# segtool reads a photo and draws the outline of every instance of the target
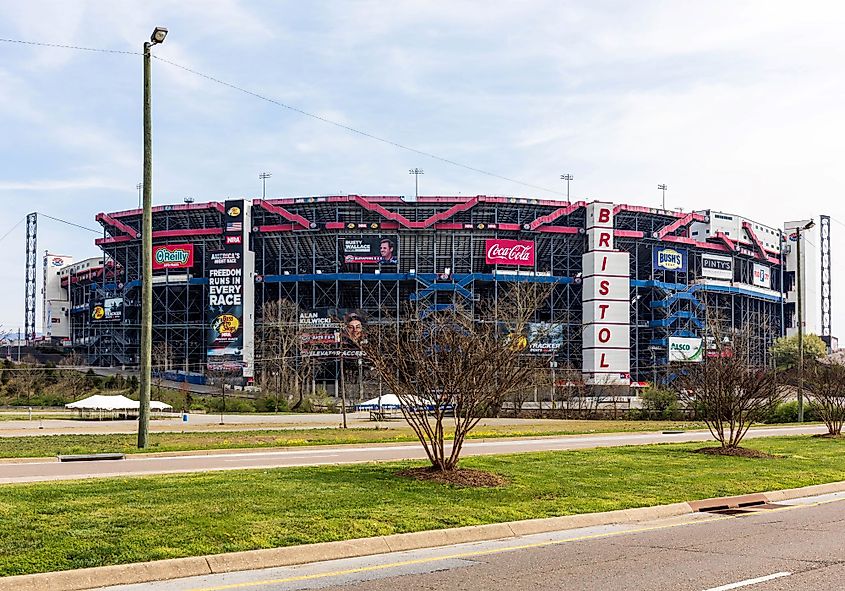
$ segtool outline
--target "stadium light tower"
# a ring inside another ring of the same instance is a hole
[[[261,178],[263,187],[262,192],[262,199],[266,198],[266,179],[270,178],[272,177],[272,173],[268,172],[264,171],[266,172],[262,172],[258,175],[260,180]]]
[[[560,176],[560,180],[565,180],[567,183],[567,201],[571,200],[570,199],[570,181],[574,180],[574,176],[571,174],[567,173]]]
[[[659,184],[658,183],[657,188],[662,191],[662,209],[665,210],[666,208],[665,195],[667,188],[668,188],[666,184]]]
[[[425,174],[423,170],[418,168],[409,169],[409,174],[415,175],[415,198],[418,199],[418,179],[419,175]]]
[[[164,41],[169,31],[163,27],[156,27],[152,33],[149,41],[145,41],[143,47],[143,204],[142,227],[142,309],[141,314],[140,373],[139,418],[138,434],[138,448],[145,449],[148,445],[150,402],[152,335],[152,131],[151,108],[151,47]]]

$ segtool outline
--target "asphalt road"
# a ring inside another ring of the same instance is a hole
[[[725,591],[742,588],[757,591],[839,590],[845,588],[845,493],[788,501],[777,507],[732,516],[697,514],[638,524],[605,526],[494,541],[256,571],[109,588],[103,591],[288,591],[303,589],[338,589],[361,591],[479,590],[492,591],[589,591],[602,590],[625,591]]]
[[[0,484],[43,481],[175,473],[358,463],[426,458],[422,449],[418,444],[378,444],[372,445],[322,446],[291,448],[280,450],[240,450],[232,452],[213,451],[201,454],[152,457],[141,455],[129,455],[125,460],[73,462],[61,463],[54,459],[26,463],[0,462]],[[464,446],[464,455],[484,455],[592,448],[674,442],[708,441],[712,439],[707,431],[671,434],[651,433],[629,433],[589,436],[575,436],[520,439],[503,439],[467,442]],[[826,429],[821,426],[764,428],[749,431],[747,438],[755,437],[821,433]]]

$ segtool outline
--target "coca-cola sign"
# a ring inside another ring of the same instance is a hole
[[[504,239],[489,239],[485,241],[486,263],[492,265],[506,265],[533,266],[535,261],[534,241],[527,241]]]

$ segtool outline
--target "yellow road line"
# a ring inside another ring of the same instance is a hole
[[[692,520],[674,524],[661,525],[579,536],[562,540],[556,540],[510,546],[499,548],[466,552],[369,566],[335,571],[290,577],[192,589],[188,591],[222,591],[312,580],[324,578],[329,578],[376,571],[449,560],[464,559],[528,549],[533,549],[575,542],[633,534],[698,524],[709,523],[737,518],[737,516],[720,516],[706,519]],[[845,500],[845,498],[838,498],[813,503],[776,508],[757,513],[751,513],[748,515],[759,515],[801,508],[809,508]],[[364,556],[356,558],[367,558]]]

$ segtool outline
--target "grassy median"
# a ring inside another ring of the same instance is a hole
[[[333,428],[287,429],[249,431],[164,433],[154,432],[150,434],[150,447],[145,450],[137,450],[137,434],[98,434],[33,436],[0,438],[0,458],[45,457],[61,454],[99,453],[106,452],[138,453],[226,449],[258,448],[418,441],[410,428],[403,422],[380,428],[337,429]],[[539,421],[535,424],[520,426],[497,425],[480,427],[470,433],[470,439],[506,437],[567,435],[601,433],[704,429],[705,425],[700,422],[656,421]]]
[[[808,437],[784,437],[749,440],[747,446],[780,456],[773,459],[750,459],[689,453],[703,444],[662,445],[466,458],[461,466],[494,472],[507,478],[509,485],[493,489],[458,488],[397,477],[395,471],[416,464],[402,463],[276,469],[0,486],[0,576],[51,571],[338,540],[424,530],[619,509],[845,480],[845,441]]]

